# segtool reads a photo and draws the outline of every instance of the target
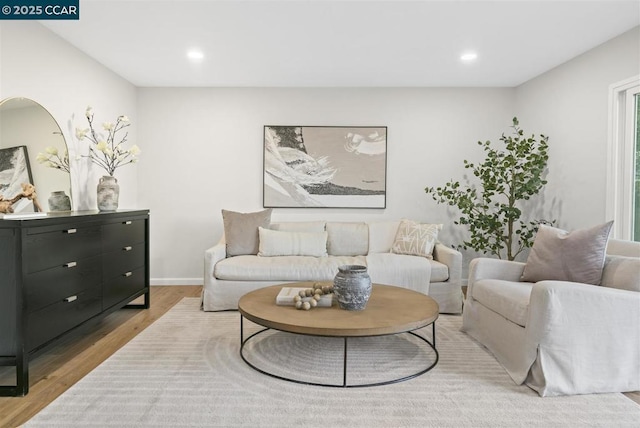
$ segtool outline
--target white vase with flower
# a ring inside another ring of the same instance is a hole
[[[87,129],[76,128],[76,137],[81,141],[86,139],[90,141],[89,150],[89,155],[85,156],[90,158],[92,162],[105,170],[109,174],[100,178],[97,188],[97,203],[99,211],[115,211],[118,207],[120,186],[114,175],[116,169],[125,165],[137,162],[137,157],[140,151],[137,145],[133,145],[129,149],[125,149],[123,144],[127,142],[128,132],[124,131],[124,137],[118,138],[117,133],[130,126],[129,118],[124,115],[118,116],[116,123],[104,122],[102,126],[106,134],[97,132],[94,127],[94,115],[93,110],[90,106],[86,108],[85,116],[89,125]]]

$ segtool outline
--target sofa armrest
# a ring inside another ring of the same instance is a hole
[[[449,282],[455,285],[461,285],[462,257],[460,252],[441,243],[437,242],[435,245],[433,252],[433,258],[434,260],[444,264],[448,267],[449,274],[449,278],[447,282]]]
[[[473,295],[473,289],[475,282],[484,279],[495,279],[509,281],[519,282],[524,270],[525,263],[498,259],[484,258],[474,258],[469,265],[469,276],[467,286],[467,298]]]
[[[610,391],[627,391],[640,387],[640,292],[562,281],[541,281],[534,285],[531,293],[526,331],[526,347],[538,353],[537,363],[540,367],[533,373],[544,373],[545,380],[537,380],[538,385],[547,384],[541,395],[556,395],[588,390],[605,392],[615,378],[618,383]]]
[[[205,285],[210,281],[214,280],[214,272],[215,266],[217,262],[226,258],[226,243],[219,243],[205,251],[204,262],[204,279]]]

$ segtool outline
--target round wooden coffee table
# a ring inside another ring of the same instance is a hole
[[[401,287],[374,284],[371,296],[365,309],[361,311],[351,311],[340,309],[334,301],[333,307],[319,307],[306,311],[289,306],[280,306],[275,304],[276,296],[283,287],[297,287],[310,288],[314,282],[301,282],[265,287],[246,294],[239,300],[238,307],[240,314],[240,338],[241,342],[240,355],[249,366],[264,374],[281,379],[298,383],[323,386],[357,387],[383,385],[407,380],[423,374],[430,370],[437,364],[439,356],[435,344],[435,323],[439,314],[438,304],[430,297],[421,293]],[[314,336],[338,337],[344,339],[343,381],[341,385],[310,382],[302,381],[270,373],[257,367],[246,359],[244,354],[245,344],[253,338],[269,329]],[[427,367],[411,375],[375,383],[359,384],[347,384],[347,338],[390,335],[409,333],[426,343],[429,350],[435,351],[435,361]],[[243,318],[245,318],[266,328],[244,338]],[[432,336],[431,341],[413,331],[432,325]]]

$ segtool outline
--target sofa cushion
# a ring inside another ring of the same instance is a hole
[[[448,266],[443,263],[437,261],[432,259],[428,259],[428,261],[431,266],[431,282],[446,282],[449,278],[449,271]]]
[[[484,279],[478,281],[473,284],[472,293],[472,298],[487,308],[499,314],[512,322],[525,328],[528,315],[529,302],[533,284],[528,282],[520,282],[490,279]]]
[[[255,281],[325,281],[332,280],[338,272],[338,266],[355,264],[356,265],[366,265],[365,256],[353,257],[320,257],[298,256],[264,257],[247,255],[224,259],[215,264],[214,275],[217,279],[228,280]]]
[[[320,257],[327,256],[327,232],[291,232],[272,230],[259,227],[259,251],[257,255],[262,257],[283,256],[309,256]]]
[[[544,280],[554,280],[574,282],[596,285],[600,285],[608,238],[613,221],[587,229],[576,230],[571,232],[545,225],[540,225],[522,275],[522,280],[526,282],[536,282]]]
[[[368,253],[389,253],[394,242],[397,231],[401,221],[381,221],[379,222],[372,222],[368,223],[369,233],[369,244]]]
[[[328,234],[327,247],[328,255],[337,256],[351,256],[366,255],[368,251],[369,229],[365,223],[345,222],[326,222],[326,230]]]
[[[398,254],[420,256],[432,259],[432,252],[437,240],[438,233],[442,228],[443,224],[422,224],[411,220],[403,219],[400,224],[397,231],[394,242],[391,248],[391,252]]]
[[[224,231],[226,246],[226,256],[229,257],[240,255],[254,255],[258,253],[259,240],[258,227],[269,227],[271,217],[272,209],[267,209],[259,212],[249,213],[243,213],[225,210],[223,208],[222,212]]]
[[[602,278],[601,285],[607,287],[640,292],[640,258],[619,256],[607,256],[605,262]]]
[[[272,222],[269,228],[274,230],[294,232],[325,232],[325,221],[310,221],[308,222]]]

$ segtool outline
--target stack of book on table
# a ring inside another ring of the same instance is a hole
[[[276,297],[276,304],[284,306],[295,306],[294,297],[299,294],[299,292],[307,289],[308,288],[296,287],[283,287],[279,293]],[[333,294],[328,294],[320,296],[321,298],[318,302],[317,307],[331,307],[332,304]],[[303,297],[302,302],[311,300],[314,297]]]

